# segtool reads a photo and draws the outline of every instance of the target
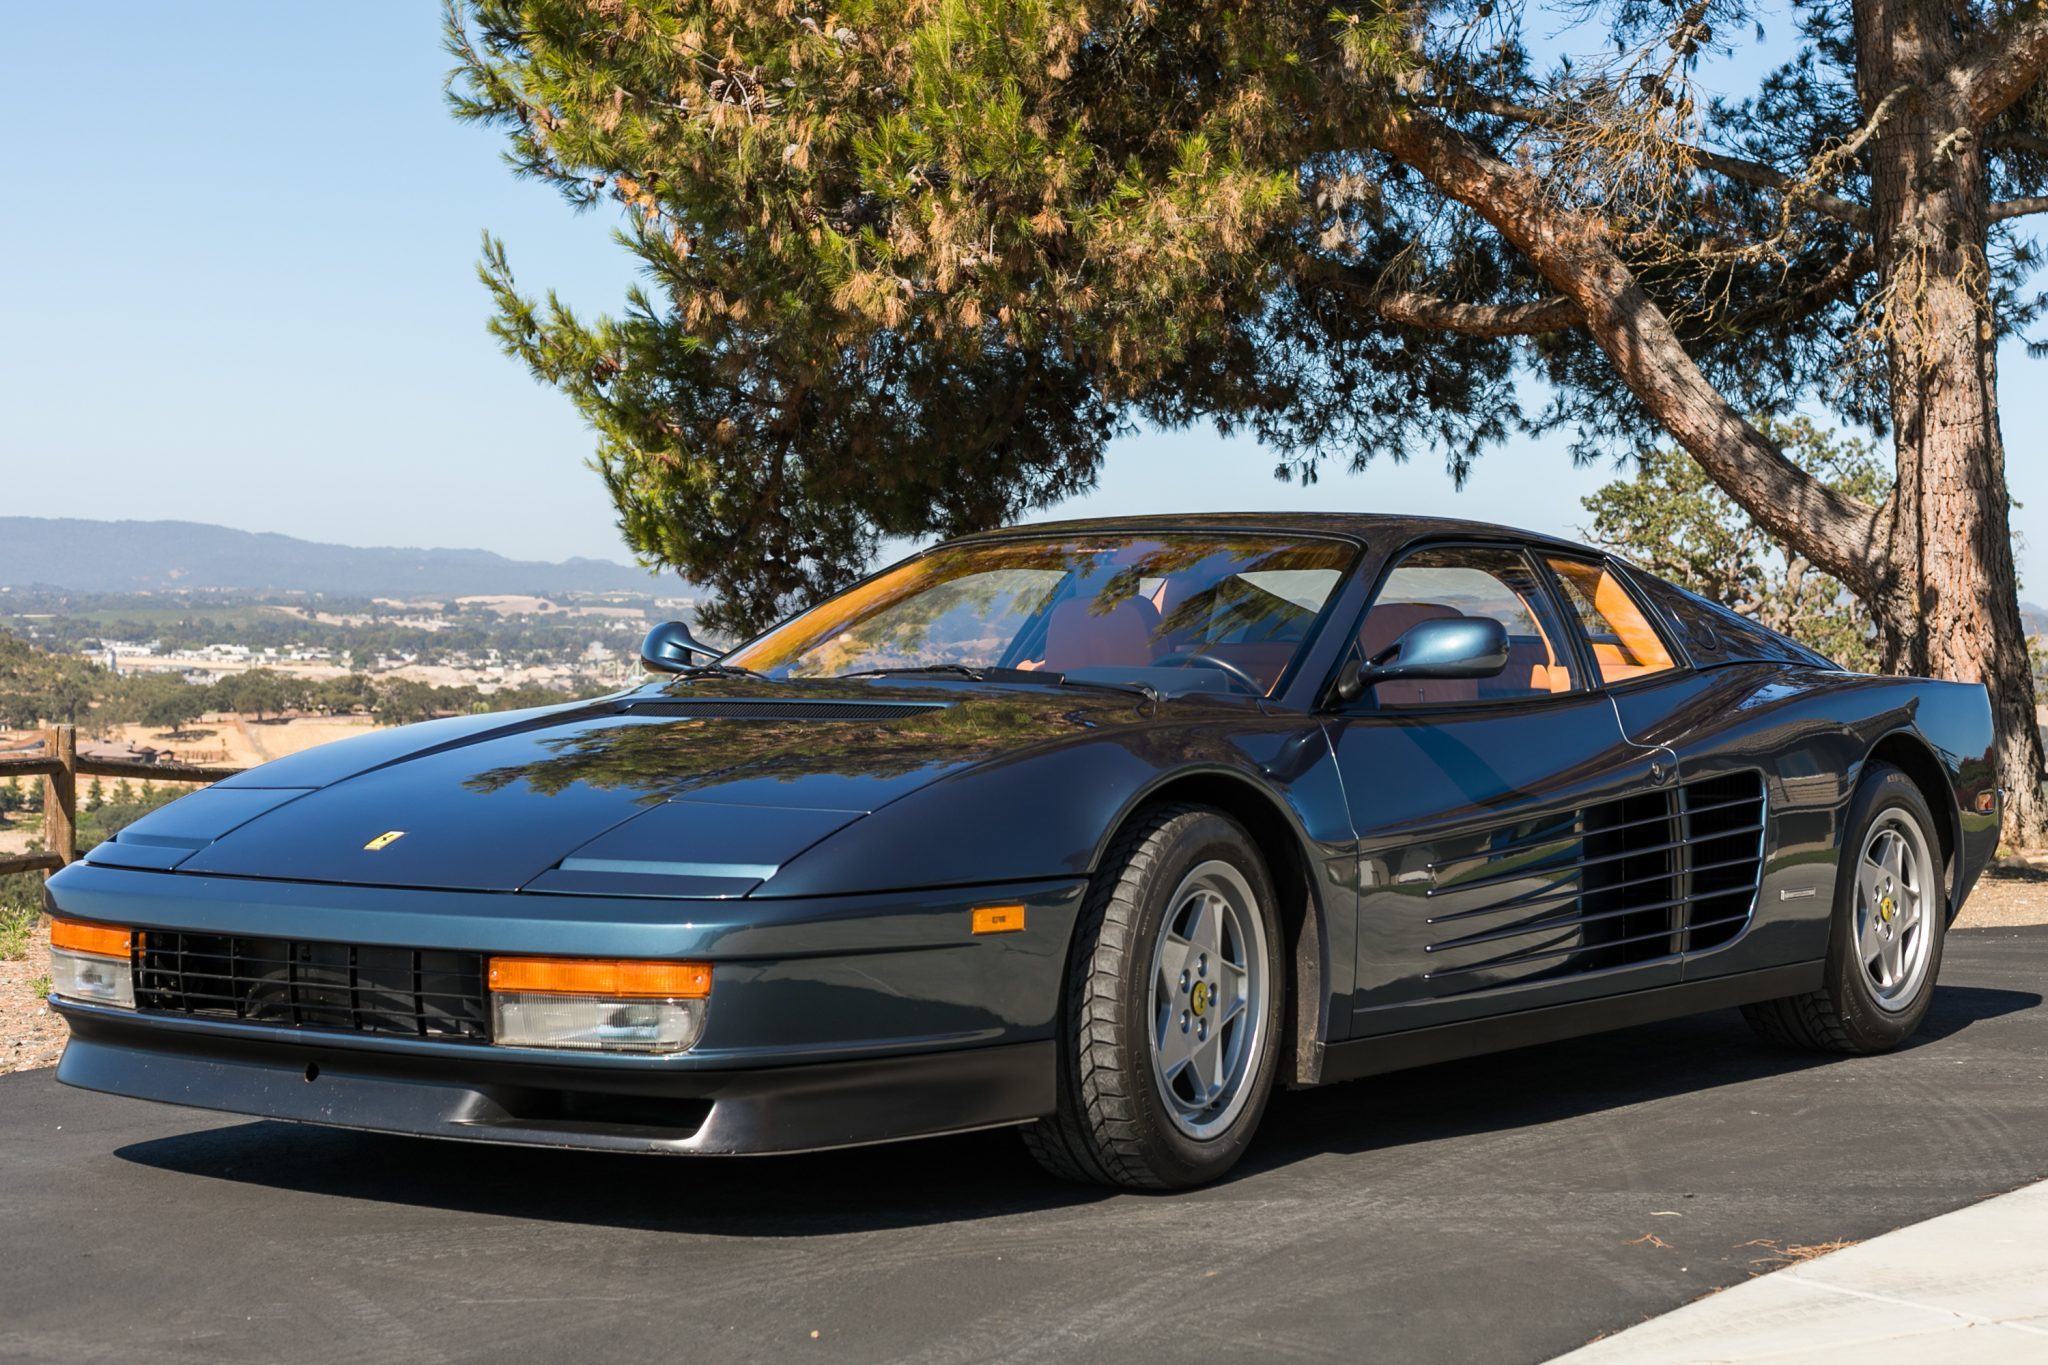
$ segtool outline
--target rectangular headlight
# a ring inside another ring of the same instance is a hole
[[[51,949],[50,994],[56,998],[127,1008],[134,1007],[133,978],[131,963],[132,936],[128,930],[91,925],[61,919],[51,922]]]
[[[489,967],[494,1042],[498,1045],[666,1054],[689,1049],[703,1033],[711,982],[709,964],[659,961],[492,957]]]

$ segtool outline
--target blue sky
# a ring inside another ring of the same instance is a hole
[[[592,441],[566,402],[496,351],[473,266],[484,228],[504,237],[523,286],[557,289],[586,312],[616,307],[631,276],[603,212],[575,216],[549,191],[508,174],[494,133],[453,123],[442,104],[438,4],[373,0],[348,7],[210,2],[191,6],[144,3],[19,7],[11,15],[10,90],[13,163],[0,219],[0,513],[189,519],[352,544],[477,546],[524,558],[627,557],[599,479],[584,466]],[[1270,453],[1199,429],[1138,434],[1111,449],[1098,490],[1049,514],[1258,509],[1401,510],[1473,517],[1570,534],[1586,520],[1578,501],[1615,473],[1573,469],[1559,442],[1519,442],[1484,456],[1462,493],[1433,461],[1328,475],[1312,488],[1276,483]],[[2048,547],[2048,476],[2030,438],[2048,423],[2041,367],[2015,345],[2005,355],[2004,411],[2018,526],[2032,544]]]

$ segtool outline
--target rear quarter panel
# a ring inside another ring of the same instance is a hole
[[[1935,789],[1928,793],[1951,857],[1950,901],[1953,912],[1988,862],[1996,843],[1998,817],[1974,812],[1977,794],[1997,785],[1991,716],[1984,689],[1973,684],[1875,676],[1772,663],[1743,663],[1698,671],[1669,684],[1617,691],[1615,701],[1624,729],[1638,743],[1669,747],[1678,757],[1681,781],[1744,769],[1758,769],[1765,778],[1769,817],[1765,871],[1751,928],[1730,944],[1690,960],[1686,975],[1693,979],[1818,958],[1825,955],[1848,802],[1878,746],[1918,746]]]

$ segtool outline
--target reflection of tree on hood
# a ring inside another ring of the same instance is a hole
[[[885,720],[669,718],[595,726],[541,740],[549,756],[485,771],[467,780],[468,788],[488,794],[520,781],[542,795],[556,795],[578,782],[595,788],[640,790],[644,803],[653,804],[713,787],[736,776],[790,780],[817,775],[890,778],[921,770],[952,768],[1089,729],[1089,712],[1128,712],[1129,701],[1018,693],[1013,695],[978,695],[963,703]]]

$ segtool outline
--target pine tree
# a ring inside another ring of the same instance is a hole
[[[488,240],[481,268],[504,347],[569,396],[597,432],[597,462],[636,550],[720,591],[706,623],[742,632],[851,579],[883,538],[984,527],[1090,486],[1108,439],[1136,419],[1248,428],[1291,474],[1429,452],[1459,478],[1482,453],[1521,431],[1562,426],[1589,458],[1674,441],[1763,528],[1869,604],[1886,667],[1985,681],[1998,721],[2011,838],[2048,839],[2031,676],[2018,614],[1996,400],[1995,345],[2035,316],[2023,286],[2036,258],[2013,224],[2048,207],[2048,14],[2034,3],[1928,6],[1905,0],[1799,7],[1787,51],[1746,96],[1711,96],[1696,80],[1701,59],[1781,16],[1734,2],[1621,0],[1584,24],[1591,52],[1540,61],[1524,40],[1595,13],[1560,5],[1089,4],[1082,0],[851,0],[840,7],[699,0],[451,0],[454,111],[505,130],[513,166],[582,206],[613,205],[645,279],[617,316],[592,319],[520,291],[502,246]],[[1852,497],[1800,467],[1749,413],[1785,413],[1803,404],[1890,436],[1894,479],[1883,498]],[[1524,412],[1516,381],[1533,369],[1555,400]]]

